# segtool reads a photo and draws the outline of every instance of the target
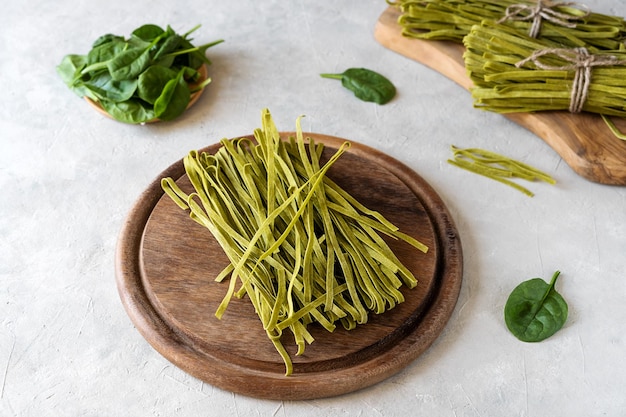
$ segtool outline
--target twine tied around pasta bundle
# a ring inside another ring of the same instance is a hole
[[[569,111],[573,113],[577,113],[581,112],[587,99],[592,76],[591,69],[594,67],[605,66],[626,65],[626,60],[621,60],[612,55],[592,54],[584,47],[577,48],[549,48],[538,50],[528,57],[516,63],[515,66],[519,68],[528,62],[532,62],[538,68],[544,70],[569,71],[575,70],[574,81],[572,87]],[[546,64],[539,59],[546,55],[555,55],[569,63],[559,66]]]
[[[507,7],[505,14],[497,23],[502,23],[508,20],[525,21],[533,21],[529,31],[529,37],[536,38],[539,34],[543,20],[549,21],[557,25],[569,28],[576,28],[575,22],[589,16],[591,12],[587,6],[582,5],[572,2],[563,2],[553,3],[547,0],[538,0],[535,6],[527,4],[515,4]],[[554,9],[558,6],[564,6],[575,7],[582,11],[584,15],[578,16],[560,12]]]

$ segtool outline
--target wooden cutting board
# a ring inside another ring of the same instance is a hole
[[[565,111],[551,112],[504,114],[504,116],[537,135],[553,148],[574,171],[590,181],[613,185],[626,185],[626,141],[616,138],[599,115],[588,113],[573,114]],[[463,58],[464,46],[450,41],[430,41],[404,37],[401,33],[402,27],[397,23],[401,10],[391,5],[381,15],[376,25],[374,35],[378,42],[390,49],[431,68],[446,76],[468,90],[472,87],[472,83],[466,73]],[[622,132],[626,132],[626,120],[614,118],[613,122]],[[481,110],[470,108],[468,112]],[[485,131],[488,134],[488,126]]]
[[[120,236],[116,256],[116,272],[118,288],[123,305],[138,330],[154,348],[170,361],[193,376],[220,388],[253,397],[284,400],[300,400],[340,395],[372,385],[401,370],[427,349],[443,330],[456,304],[462,280],[462,253],[460,240],[449,212],[436,192],[416,173],[396,160],[371,148],[353,142],[350,150],[339,159],[328,172],[328,176],[370,208],[379,211],[401,229],[429,246],[429,253],[423,254],[403,242],[389,241],[389,245],[398,257],[419,279],[418,287],[404,290],[405,302],[380,315],[372,315],[368,323],[349,331],[339,328],[331,334],[319,326],[308,326],[316,340],[307,347],[304,355],[295,357],[295,347],[287,334],[283,340],[294,361],[294,373],[286,378],[283,362],[268,339],[248,299],[233,299],[221,321],[214,317],[215,310],[225,294],[228,283],[215,283],[214,278],[228,263],[226,256],[208,230],[194,222],[163,193],[159,181],[164,177],[173,177],[186,192],[192,191],[181,160],[170,166],[145,190],[129,214]],[[326,144],[325,158],[338,148],[344,139],[318,134],[307,134],[317,142]],[[219,147],[217,143],[202,150],[213,154]],[[283,139],[293,134],[284,132]]]

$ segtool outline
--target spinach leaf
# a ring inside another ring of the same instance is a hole
[[[556,270],[549,284],[540,278],[531,279],[520,284],[511,293],[505,305],[504,314],[506,324],[510,332],[520,340],[527,342],[539,342],[551,336],[563,327],[568,315],[568,305],[561,295],[555,289],[555,285],[560,272]]]
[[[199,68],[203,64],[211,65],[211,61],[206,57],[206,51],[210,48],[218,44],[223,42],[223,40],[219,40],[217,41],[211,42],[197,47],[195,51],[191,51],[189,55],[190,57],[190,62],[188,66],[194,68]]]
[[[343,86],[354,93],[356,97],[364,101],[373,102],[383,105],[390,101],[396,95],[396,88],[387,78],[380,74],[371,70],[363,68],[351,68],[339,74],[333,74],[325,73],[320,75],[324,78],[338,79],[341,80]]]
[[[101,36],[94,41],[91,48],[95,48],[106,43],[114,41],[124,41],[124,37],[111,34],[106,34]]]
[[[70,54],[72,55],[66,55],[56,69],[57,73],[68,87],[73,88],[75,79],[79,76],[81,70],[86,66],[87,62],[87,57],[82,55]]]
[[[183,77],[184,69],[182,69],[175,78],[167,82],[161,94],[154,103],[154,108],[155,116],[161,120],[172,120],[181,115],[185,110],[190,100],[190,91],[188,86]]]
[[[131,35],[149,43],[155,39],[160,36],[165,32],[160,26],[153,24],[145,24],[138,28],[133,31]]]
[[[187,39],[182,38],[179,50],[168,55],[176,57],[175,65],[184,66],[194,68],[198,68],[203,64],[210,65],[211,61],[207,58],[206,53],[207,49],[224,41],[220,40],[205,44],[195,48]]]
[[[150,48],[132,48],[122,52],[106,63],[113,80],[123,80],[137,77],[147,68],[150,63]]]
[[[98,45],[92,48],[87,55],[87,61],[89,65],[108,61],[112,59],[117,55],[125,50],[127,46],[126,42],[122,39],[115,39]]]
[[[150,106],[145,104],[140,100],[134,98],[123,102],[105,101],[101,102],[102,107],[114,118],[119,121],[132,124],[138,124],[147,122],[156,118],[155,117],[154,111]]]
[[[57,73],[68,87],[79,97],[88,97],[97,100],[97,98],[90,89],[86,87],[84,83],[81,79],[81,72],[87,63],[87,57],[82,55],[66,55],[56,69]]]
[[[183,76],[187,81],[196,82],[200,77],[200,72],[197,70],[190,67],[183,67],[184,71],[184,75]]]
[[[139,98],[151,104],[154,104],[161,94],[167,83],[171,80],[177,77],[177,72],[169,68],[158,65],[151,66],[138,77],[138,89],[137,91]]]
[[[113,80],[109,74],[105,72],[106,73],[100,73],[84,83],[85,87],[91,90],[95,94],[99,101],[104,100],[109,100],[117,102],[122,102],[130,99],[134,94],[137,88],[138,83],[137,79],[123,80],[119,81]]]
[[[136,48],[143,49],[147,48],[151,48],[153,46],[151,42],[148,42],[134,36],[131,36],[127,41],[126,39],[127,49]]]
[[[182,39],[179,35],[174,34],[165,38],[161,44],[160,44],[158,49],[155,54],[154,60],[158,60],[168,54],[174,52],[178,48],[181,43]]]

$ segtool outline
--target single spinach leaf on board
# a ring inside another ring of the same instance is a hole
[[[185,110],[190,101],[190,96],[191,96],[189,88],[183,77],[184,69],[179,72],[175,78],[169,81],[165,86],[161,94],[154,103],[154,108],[155,116],[163,121],[172,120],[181,115]]]
[[[555,285],[560,272],[556,270],[549,284],[539,277],[523,282],[514,289],[507,300],[504,311],[505,322],[511,333],[519,339],[526,342],[539,342],[551,336],[563,327],[568,315],[568,305],[561,295],[555,289]]]
[[[356,97],[364,101],[373,102],[380,104],[385,104],[391,100],[396,95],[396,88],[387,78],[380,74],[371,70],[364,68],[351,68],[339,74],[333,74],[325,73],[320,75],[324,78],[338,79],[341,80],[343,86],[354,93]]]
[[[151,104],[154,104],[161,94],[167,83],[171,80],[177,77],[177,72],[169,68],[158,65],[154,65],[147,68],[138,78],[138,88],[137,92],[139,97],[143,100]]]

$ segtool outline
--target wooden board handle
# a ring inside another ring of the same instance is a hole
[[[564,111],[547,111],[534,113],[511,113],[504,116],[537,135],[556,151],[576,173],[593,182],[612,185],[626,185],[626,141],[616,138],[600,115],[589,113],[574,114]],[[387,48],[423,64],[453,80],[468,91],[473,85],[466,72],[463,58],[464,46],[450,41],[428,41],[402,36],[402,29],[398,22],[400,12],[398,8],[390,6],[383,12],[376,25],[374,35],[377,41]],[[620,131],[626,132],[626,119],[612,119]]]

